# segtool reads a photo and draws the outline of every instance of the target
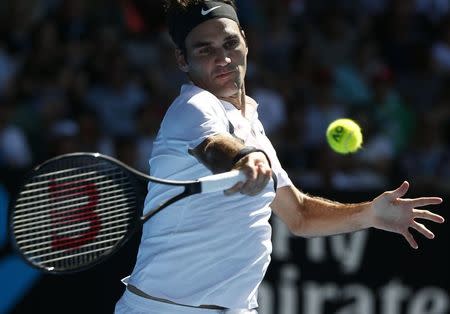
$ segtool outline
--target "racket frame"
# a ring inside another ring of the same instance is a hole
[[[151,182],[175,186],[184,186],[184,191],[167,200],[144,215],[142,215],[143,207],[143,201],[145,197],[145,191],[142,195],[137,193],[140,203],[136,209],[136,214],[133,219],[123,237],[115,243],[111,249],[104,252],[93,261],[85,265],[66,270],[55,270],[54,267],[47,267],[31,261],[19,246],[15,237],[13,219],[17,200],[22,190],[22,187],[16,192],[9,205],[8,223],[13,249],[21,255],[27,264],[45,273],[63,275],[76,273],[84,271],[94,267],[111,257],[127,243],[137,231],[141,229],[142,225],[161,210],[181,199],[202,192],[202,182],[199,180],[189,180],[183,181],[162,179],[145,174],[112,157],[98,153],[88,152],[77,152],[57,156],[47,160],[30,170],[28,175],[24,176],[21,187],[27,183],[45,166],[56,161],[76,157],[91,157],[105,160],[117,165],[124,170],[130,177],[134,188],[142,184],[147,185],[149,181]],[[245,176],[240,172],[240,177],[242,180]],[[141,181],[139,185],[136,181]]]

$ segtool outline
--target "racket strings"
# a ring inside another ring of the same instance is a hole
[[[53,169],[42,169],[43,173],[34,177],[25,187],[16,202],[15,210],[12,222],[17,244],[20,249],[34,264],[55,270],[68,270],[90,263],[116,246],[128,231],[131,222],[136,216],[135,210],[137,201],[128,174],[118,167],[108,162],[103,162],[84,166],[85,160],[55,165]]]
[[[30,253],[33,253],[39,251],[43,248],[46,248],[53,241],[49,240],[45,241],[47,240],[44,240],[49,238],[45,236],[39,237],[41,238],[36,237],[35,239],[40,239],[40,243],[38,244],[22,245],[28,242],[26,241],[22,241],[21,244],[21,248],[24,249],[30,249],[26,252]],[[118,225],[114,225],[113,227],[106,227],[102,230],[107,231],[109,231],[108,234],[99,236],[96,238],[103,238],[109,235],[113,235],[122,234],[122,231],[117,231],[117,229]],[[126,228],[127,224],[124,224],[123,223],[122,227]],[[65,232],[61,232],[62,235]],[[64,234],[68,234],[70,233],[66,233]]]
[[[70,198],[70,199],[77,202],[76,196],[79,195],[83,196],[87,191],[92,193],[97,191],[94,189],[87,190],[83,185],[80,186],[71,188],[66,190],[67,193],[58,196],[57,193],[51,193],[54,204],[57,204],[56,201],[60,200],[64,201]],[[34,210],[36,208],[30,207],[32,205],[45,204],[47,203],[46,199],[42,199],[38,201],[34,201],[35,196],[31,197],[19,197],[20,203],[16,206],[18,214],[24,211],[17,208],[25,208],[30,211]],[[120,182],[120,180],[113,181],[107,180],[108,181],[101,182],[96,185],[97,187],[96,189],[101,191],[104,190],[109,190],[113,187],[123,188],[122,186],[117,184],[117,185],[112,183],[116,182]],[[45,195],[45,193],[41,193],[40,195]],[[106,185],[105,188],[101,186]],[[80,190],[84,188],[84,191]],[[68,193],[72,191],[74,193]]]
[[[114,222],[118,222],[121,217],[125,220],[129,220],[126,218],[131,214],[128,212],[121,211],[121,213],[117,215],[113,215],[109,214],[104,216],[101,223],[95,224],[89,224],[89,227],[86,227],[87,222],[80,222],[73,220],[70,221],[79,223],[72,223],[67,226],[65,222],[53,228],[46,228],[49,226],[53,226],[54,224],[43,225],[35,228],[19,229],[15,231],[17,235],[16,238],[18,243],[26,243],[25,241],[23,242],[20,241],[21,238],[28,239],[29,242],[29,236],[33,236],[51,233],[55,233],[67,235],[71,234],[73,235],[82,233],[85,234],[86,229],[93,229],[105,225],[110,224],[107,220],[114,220]],[[41,231],[31,232],[31,230],[39,230]],[[20,232],[27,232],[22,235],[21,236]],[[129,209],[133,207],[129,207],[124,209]]]
[[[65,206],[60,206],[65,203],[55,204],[59,205],[58,211],[54,211],[54,209],[49,209],[46,207],[35,207],[34,210],[40,209],[38,216],[36,214],[32,213],[22,215],[14,221],[15,227],[27,227],[28,225],[26,223],[30,222],[29,226],[37,226],[39,220],[47,221],[50,211],[54,222],[65,219],[69,214],[72,218],[87,212],[86,210],[88,202],[83,201],[83,198],[79,197],[77,201],[80,202],[77,204],[73,204]],[[105,201],[104,201],[97,205],[98,210],[95,212],[100,212],[104,211],[102,208],[103,206],[111,204],[119,205],[123,203],[127,204],[131,201],[125,197],[130,197],[134,194],[130,193],[126,193],[122,195],[116,195],[105,197]],[[114,208],[118,206],[114,206],[112,207],[108,207],[105,209]],[[110,194],[116,192],[108,192],[104,195]]]
[[[62,187],[85,182],[86,178],[92,181],[97,180],[101,180],[107,177],[112,177],[110,176],[116,175],[120,176],[123,172],[117,168],[110,168],[108,169],[102,169],[102,171],[97,171],[83,172],[75,175],[59,178],[50,179],[26,184],[25,187],[26,189],[19,194],[24,195],[34,193],[39,193],[43,191],[47,191],[49,185],[56,184],[60,187]],[[82,168],[78,168],[77,171],[82,171]],[[38,178],[36,177],[33,179],[38,180]],[[72,180],[77,179],[79,180]]]
[[[106,223],[102,225],[103,227],[102,231],[104,231],[102,235],[96,236],[96,241],[93,243],[82,246],[85,250],[88,247],[95,246],[95,247],[102,243],[111,242],[114,244],[123,237],[124,231],[126,231],[128,226],[127,219],[122,219],[113,223]],[[53,240],[48,240],[48,236],[35,237],[41,242],[37,245],[33,243],[29,245],[23,245],[23,244],[31,241],[21,241],[22,247],[21,245],[22,250],[26,250],[27,254],[32,254],[44,252],[49,252],[48,254],[37,256],[33,254],[33,258],[40,258],[44,256],[52,256],[60,254],[61,250],[56,249],[49,245],[53,244]],[[72,238],[65,242],[61,241],[58,245],[61,247],[75,246],[74,245],[84,241],[83,238]],[[97,229],[92,231],[84,233],[84,237],[96,234]],[[103,238],[109,239],[105,241],[98,241]],[[104,226],[113,225],[113,226],[108,228]],[[87,228],[84,230],[88,231],[90,229]],[[124,224],[117,224],[121,222]],[[70,233],[64,233],[67,235]],[[117,235],[119,237],[113,237]]]

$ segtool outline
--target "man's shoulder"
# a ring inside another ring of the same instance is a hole
[[[188,138],[189,134],[211,132],[217,133],[222,132],[228,127],[227,118],[223,107],[219,99],[211,93],[194,85],[183,85],[180,94],[172,103],[167,110],[160,127],[159,135],[168,138]]]
[[[186,84],[181,87],[180,95],[172,102],[169,108],[168,113],[178,113],[181,109],[181,111],[186,112],[190,106],[192,110],[199,111],[208,111],[214,108],[219,104],[220,106],[220,101],[214,94],[195,85],[191,84]]]
[[[206,103],[204,104],[209,104],[212,102],[220,102],[216,96],[210,92],[200,87],[193,84],[186,84],[181,87],[181,91],[179,97],[181,101],[188,103],[197,104],[195,105]]]

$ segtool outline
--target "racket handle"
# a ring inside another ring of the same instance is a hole
[[[246,182],[247,178],[243,171],[236,170],[231,171],[222,173],[203,177],[197,180],[201,183],[201,192],[204,193],[222,191],[230,188],[239,182]]]

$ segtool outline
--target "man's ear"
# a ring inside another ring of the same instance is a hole
[[[180,70],[186,73],[189,72],[189,66],[186,60],[185,56],[182,51],[183,50],[177,49],[175,49],[175,55],[178,66]]]
[[[244,30],[241,27],[240,31],[244,41],[246,50],[246,54],[248,54],[249,50],[248,52],[248,43],[246,35]]]
[[[248,49],[248,44],[246,35],[244,30],[241,28],[240,31],[245,43],[245,44]]]

